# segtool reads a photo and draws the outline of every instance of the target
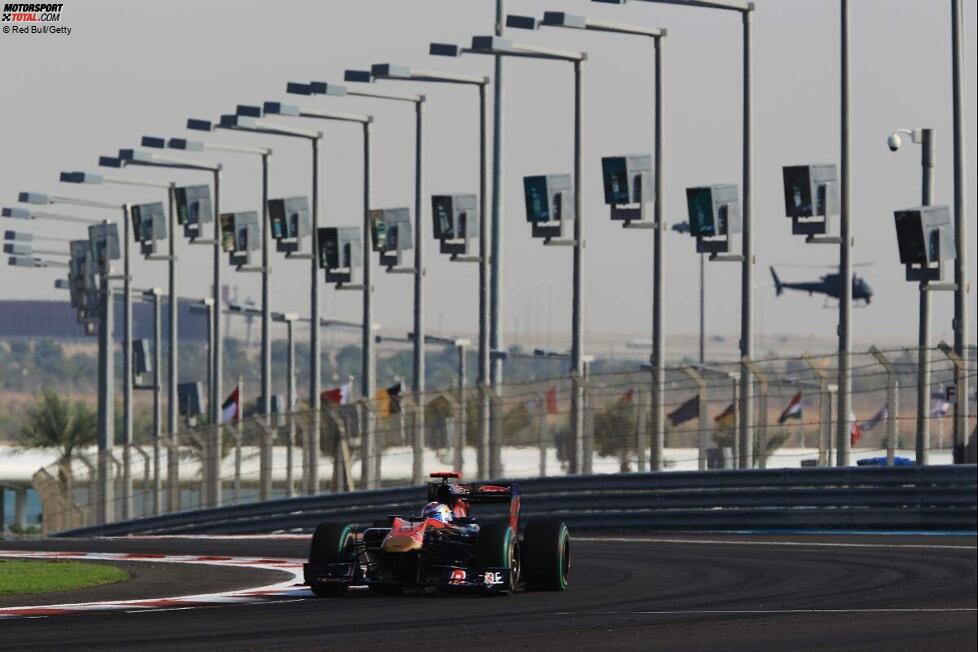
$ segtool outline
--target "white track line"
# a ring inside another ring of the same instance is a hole
[[[815,608],[805,609],[758,609],[728,610],[650,610],[628,611],[578,612],[556,612],[555,615],[568,616],[625,615],[774,615],[810,615],[833,614],[887,614],[910,613],[975,613],[978,608],[968,607],[955,608],[878,608],[822,609]]]
[[[94,553],[0,550],[0,557],[13,558],[44,559],[176,563],[244,567],[281,571],[291,575],[288,579],[264,586],[214,593],[116,601],[106,601],[0,608],[0,620],[9,618],[40,617],[98,611],[116,611],[188,609],[203,605],[242,604],[261,602],[283,597],[294,598],[304,598],[313,596],[309,590],[301,587],[304,581],[302,575],[302,559],[246,557],[236,557],[216,555],[145,555],[138,553]]]
[[[572,541],[579,542],[647,543],[684,544],[764,546],[809,547],[854,548],[917,549],[952,550],[978,550],[977,545],[924,544],[855,543],[836,542],[762,541],[697,539],[622,537],[583,537],[575,536]]]

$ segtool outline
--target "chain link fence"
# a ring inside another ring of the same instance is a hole
[[[343,405],[326,405],[318,415],[310,411],[245,418],[233,423],[192,428],[132,446],[81,453],[37,471],[33,483],[43,504],[43,530],[46,534],[121,519],[304,495],[419,484],[431,471],[453,469],[467,477],[486,479],[495,468],[499,477],[522,478],[566,475],[574,466],[570,406],[573,378],[565,376],[546,380],[507,384],[498,389],[471,387],[362,400]],[[890,464],[915,461],[921,423],[929,434],[919,445],[932,465],[952,462],[951,412],[947,390],[953,383],[953,364],[934,350],[926,413],[917,418],[917,349],[879,350],[852,355],[853,392],[850,436],[853,463],[873,457]],[[836,441],[836,357],[805,356],[752,363],[750,370],[755,385],[749,458],[751,468],[832,466]],[[668,369],[665,378],[665,419],[661,471],[736,468],[739,363]],[[653,429],[651,371],[588,375],[583,379],[585,418],[582,473],[617,473],[650,470]]]

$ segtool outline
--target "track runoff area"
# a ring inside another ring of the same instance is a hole
[[[353,589],[343,598],[315,598],[302,583],[301,565],[308,555],[309,535],[140,537],[81,540],[11,541],[0,543],[2,557],[82,558],[129,564],[166,564],[173,581],[140,587],[138,571],[131,582],[93,589],[85,599],[61,603],[49,596],[24,606],[0,606],[0,649],[84,647],[160,649],[235,648],[379,649],[444,641],[470,649],[579,649],[788,650],[974,650],[978,641],[975,536],[800,534],[607,535],[572,533],[570,586],[565,592],[519,592],[510,596],[419,595],[385,596]]]

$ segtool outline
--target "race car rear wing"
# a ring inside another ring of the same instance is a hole
[[[447,485],[451,484],[455,498],[466,501],[470,505],[501,504],[509,504],[510,524],[515,533],[518,527],[520,504],[520,491],[517,483],[473,483],[449,482],[458,479],[460,475],[454,472],[436,472],[429,476],[442,482],[432,482],[428,484],[428,501],[446,502],[444,494]]]

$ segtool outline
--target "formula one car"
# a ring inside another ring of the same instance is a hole
[[[351,586],[367,586],[373,593],[398,594],[405,589],[465,590],[484,593],[508,594],[519,588],[563,591],[567,587],[570,561],[570,537],[565,523],[554,520],[532,521],[526,524],[523,535],[519,536],[520,493],[517,484],[460,483],[456,472],[431,473],[434,480],[428,484],[428,502],[420,513],[407,516],[393,516],[366,529],[357,529],[350,525],[325,523],[318,526],[312,540],[309,562],[304,565],[304,579],[317,597],[339,597]],[[499,518],[478,518],[471,513],[473,507],[508,504],[508,513]]]

